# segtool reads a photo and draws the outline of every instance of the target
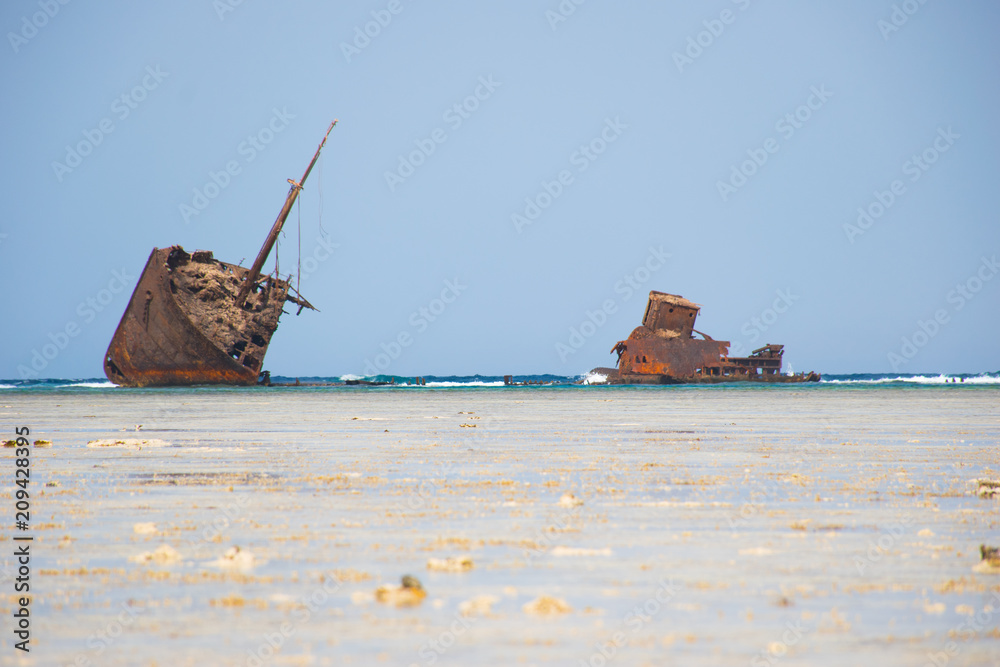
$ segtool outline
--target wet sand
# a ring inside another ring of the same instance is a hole
[[[32,651],[27,657],[12,648],[9,620],[16,606],[13,586],[15,529],[4,527],[4,642],[0,664],[75,665],[469,665],[473,664],[650,665],[993,665],[1000,664],[1000,574],[975,571],[981,543],[1000,545],[1000,500],[976,497],[974,478],[1000,478],[1000,401],[994,388],[542,388],[494,389],[310,389],[6,393],[0,397],[7,439],[22,424],[53,446],[32,449]],[[376,588],[399,584],[403,574],[420,579],[426,598],[376,600]],[[13,450],[4,448],[6,502],[13,515]]]

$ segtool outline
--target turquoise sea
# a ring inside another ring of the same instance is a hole
[[[714,391],[739,390],[780,391],[792,388],[823,391],[887,387],[909,387],[1000,388],[1000,371],[975,374],[901,374],[897,373],[825,375],[819,383],[761,384],[739,382],[708,385],[634,386],[636,390],[671,391]],[[355,375],[294,377],[274,375],[271,382],[282,385],[298,382],[305,386],[280,386],[249,388],[239,387],[211,387],[171,388],[170,391],[258,391],[304,390],[317,391],[391,391],[397,389],[491,388],[512,389],[504,385],[504,376],[490,375],[452,376],[404,376],[396,375],[360,376]],[[19,391],[43,392],[52,391],[137,391],[117,387],[104,378],[67,378],[61,379],[17,380],[0,380],[0,392]],[[587,375],[569,376],[544,374],[540,375],[514,375],[512,380],[520,386],[526,385],[538,389],[550,388],[592,390],[602,386],[589,383]],[[350,381],[366,381],[390,384],[380,385],[342,385]]]

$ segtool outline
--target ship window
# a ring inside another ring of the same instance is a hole
[[[120,377],[123,377],[123,373],[121,371],[114,362],[110,354],[106,359],[106,364],[113,374]]]
[[[251,342],[255,345],[261,347],[265,346],[266,342],[263,337],[258,334],[253,334],[251,337]]]
[[[675,309],[671,308],[669,310],[670,313],[674,312],[674,310]]]
[[[247,345],[246,341],[237,341],[232,347],[229,351],[229,356],[238,361],[243,354],[245,350]]]
[[[258,369],[259,363],[256,358],[251,355],[246,355],[243,360],[242,364],[246,367],[256,370]]]

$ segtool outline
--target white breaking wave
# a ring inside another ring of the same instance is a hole
[[[497,387],[504,386],[504,381],[470,381],[466,382],[450,381],[429,381],[424,385],[419,386],[434,387]],[[418,386],[416,385],[407,385],[410,386]]]
[[[607,380],[607,376],[603,374],[597,373],[590,373],[583,379],[583,384],[587,385],[594,384],[604,384]]]
[[[5,389],[13,389],[18,388],[14,385],[4,384],[0,384],[0,390]]]
[[[62,385],[58,385],[58,388],[75,387],[100,388],[113,388],[118,386],[108,380],[103,382],[81,382]]]
[[[983,375],[968,377],[951,376],[942,374],[937,376],[917,376],[905,377],[901,376],[870,379],[823,379],[820,383],[839,384],[875,384],[898,383],[908,383],[930,385],[971,384],[988,385],[1000,384],[1000,376],[988,375]]]

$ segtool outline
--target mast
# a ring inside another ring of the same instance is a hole
[[[260,274],[260,272],[272,249],[287,217],[298,195],[317,160],[329,134],[338,121],[335,119],[331,124],[300,181],[296,183],[290,179],[291,187],[283,206],[236,297],[236,303],[238,307],[242,307]]]

